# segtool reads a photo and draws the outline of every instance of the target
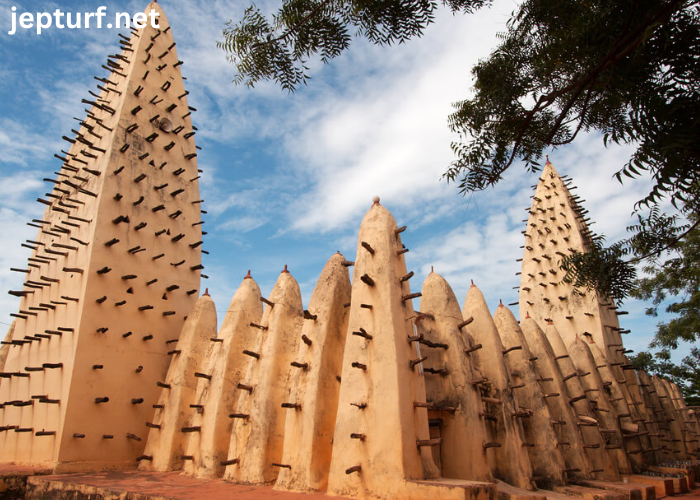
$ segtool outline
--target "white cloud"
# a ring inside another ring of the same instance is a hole
[[[312,179],[313,185],[291,208],[293,227],[306,231],[331,230],[339,227],[360,212],[372,195],[377,194],[403,207],[445,196],[445,185],[438,180],[453,157],[448,145],[452,137],[446,123],[452,102],[464,98],[472,64],[489,50],[496,20],[502,16],[497,10],[480,12],[482,23],[477,24],[468,16],[453,17],[443,14],[424,39],[411,42],[409,47],[382,49],[370,46],[360,47],[363,54],[396,55],[378,75],[371,72],[355,76],[353,83],[343,95],[324,95],[325,99],[309,101],[299,133],[293,128],[285,143],[296,158],[296,168]]]
[[[260,218],[248,216],[245,216],[232,219],[218,226],[217,230],[234,230],[245,233],[258,228],[265,224],[267,220],[264,218]]]
[[[26,124],[3,117],[0,121],[0,149],[2,149],[2,163],[18,165],[24,167],[28,166],[38,159],[47,156],[51,150],[53,143],[47,143],[43,134],[38,133],[33,130]]]
[[[3,232],[3,245],[0,254],[0,301],[0,324],[9,328],[9,313],[17,310],[19,306],[19,299],[6,294],[6,290],[22,290],[24,274],[11,272],[9,268],[26,268],[27,259],[30,255],[30,250],[19,246],[26,239],[35,239],[37,229],[26,226],[27,216],[12,209],[1,207],[0,214],[1,228]],[[4,198],[4,194],[0,194],[0,198]],[[40,217],[36,213],[34,217]],[[4,334],[0,334],[4,339]]]

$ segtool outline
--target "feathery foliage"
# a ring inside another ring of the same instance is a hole
[[[277,83],[285,90],[294,92],[300,84],[306,84],[309,78],[307,62],[312,56],[318,56],[325,63],[338,56],[349,47],[353,37],[363,37],[378,45],[390,45],[404,42],[412,38],[421,36],[427,26],[433,22],[438,3],[433,0],[284,0],[278,12],[269,21],[257,7],[251,6],[246,9],[242,20],[238,23],[228,22],[223,32],[224,40],[217,45],[228,53],[228,58],[236,67],[238,73],[234,79],[235,83],[253,87],[257,82],[271,80]],[[443,0],[442,4],[456,12],[470,13],[488,4],[492,0]]]
[[[700,337],[700,225],[697,225],[700,218],[694,214],[691,218],[691,225],[684,238],[679,240],[669,249],[671,256],[663,262],[655,261],[645,266],[646,277],[639,280],[634,292],[634,297],[652,301],[652,306],[645,312],[651,316],[657,316],[659,307],[667,301],[665,311],[675,316],[667,322],[658,325],[658,329],[651,347],[659,347],[663,349],[678,349],[679,341],[696,342]]]

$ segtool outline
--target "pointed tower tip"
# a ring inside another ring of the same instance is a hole
[[[471,281],[471,286],[474,287],[475,285],[473,279]]]
[[[429,274],[433,274],[434,272],[434,266],[431,266],[431,273]]]
[[[202,295],[206,296],[210,296],[208,290],[208,288],[206,288],[204,294]]]
[[[499,307],[504,307],[502,300],[503,299],[499,299]]]
[[[251,271],[249,269],[247,275],[243,278],[246,279],[252,279]]]
[[[289,273],[288,268],[288,267],[285,263],[284,270],[283,268],[282,273]]]
[[[546,158],[546,164],[547,164],[551,165],[550,158],[549,160],[549,156],[547,153]]]
[[[373,205],[380,205],[380,197],[378,196],[374,196],[373,199]]]

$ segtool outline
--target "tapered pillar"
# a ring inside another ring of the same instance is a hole
[[[258,339],[260,330],[251,325],[260,323],[263,310],[260,291],[256,282],[248,275],[244,279],[230,302],[218,335],[209,339],[211,346],[206,364],[199,377],[195,402],[188,410],[190,417],[190,427],[200,427],[200,432],[189,432],[183,469],[186,475],[211,478],[223,476],[225,466],[221,464],[227,460],[230,440],[234,420],[229,417],[234,409],[241,390],[243,378],[249,357],[242,351]]]
[[[555,485],[564,484],[566,465],[560,449],[553,417],[543,396],[534,366],[537,361],[532,353],[516,320],[511,311],[501,304],[494,313],[494,320],[504,348],[503,357],[511,375],[511,388],[519,410],[512,416],[521,420],[527,444],[526,448],[532,465],[535,483],[539,488],[550,489]]]
[[[599,429],[602,435],[604,445],[610,460],[616,463],[620,474],[626,475],[640,471],[641,467],[633,471],[623,438],[617,411],[610,401],[607,390],[598,371],[595,360],[587,344],[579,338],[569,345],[570,358],[576,369],[587,400],[590,402],[596,419],[600,422]]]
[[[275,485],[276,489],[298,491],[324,491],[327,486],[330,467],[340,386],[340,378],[347,333],[351,286],[346,259],[339,253],[335,253],[326,263],[311,297],[301,332],[301,339],[296,357],[292,364],[292,383],[288,401],[299,406],[286,412],[284,445],[278,478]]]
[[[683,423],[676,411],[671,398],[672,397],[663,381],[660,377],[655,375],[651,377],[651,381],[654,387],[661,411],[657,411],[657,413],[665,423],[669,431],[670,438],[662,438],[662,443],[665,442],[666,447],[669,448],[675,459],[686,459],[690,458],[683,435]]]
[[[647,465],[656,463],[658,460],[656,454],[653,450],[652,434],[658,434],[654,422],[648,422],[645,413],[645,408],[635,404],[629,406],[628,401],[632,400],[626,380],[617,380],[613,367],[595,343],[591,339],[588,346],[594,358],[597,370],[613,405],[617,413],[629,459],[636,468],[643,468]]]
[[[242,382],[245,386],[252,387],[252,391],[240,390],[234,411],[229,416],[234,420],[227,460],[223,463],[226,468],[223,478],[241,484],[268,484],[277,480],[283,449],[286,412],[297,411],[298,402],[288,400],[291,385],[292,369],[291,364],[295,359],[300,339],[303,317],[301,294],[297,282],[285,268],[279,277],[268,299],[272,305],[265,308],[257,337],[242,352],[251,359]]]
[[[407,494],[408,481],[436,478],[439,474],[432,457],[432,442],[429,435],[428,414],[429,409],[440,410],[433,402],[427,401],[422,371],[423,356],[408,338],[414,335],[414,321],[416,317],[411,301],[413,297],[407,279],[402,280],[407,274],[399,229],[389,211],[376,201],[365,216],[360,227],[354,270],[350,311],[341,378],[341,384],[328,489],[329,494],[360,498],[371,497],[388,499]]]
[[[190,426],[191,405],[195,404],[198,379],[197,375],[202,372],[206,364],[211,344],[210,339],[217,334],[217,322],[215,304],[209,295],[205,294],[196,303],[185,324],[172,355],[172,360],[165,380],[156,384],[162,390],[152,421],[144,422],[144,428],[150,429],[144,455],[140,458],[139,469],[144,470],[166,471],[182,469],[185,451],[189,433],[200,433],[203,428]]]
[[[544,399],[547,404],[554,419],[553,423],[557,432],[559,446],[567,467],[565,471],[568,478],[592,478],[594,469],[584,447],[585,443],[578,425],[578,417],[570,403],[570,398],[567,386],[551,345],[547,337],[536,322],[528,316],[521,323],[522,330],[533,357]]]
[[[475,343],[483,347],[471,354],[481,373],[487,380],[481,387],[484,414],[488,417],[486,423],[489,441],[497,445],[488,449],[487,460],[492,472],[495,477],[520,488],[529,489],[536,488],[532,481],[533,474],[526,446],[526,441],[521,421],[513,416],[519,409],[512,392],[511,376],[503,359],[505,350],[482,293],[476,286],[472,285],[467,294],[463,309],[464,319],[474,318],[472,322],[465,326],[464,330]]]
[[[610,455],[605,448],[605,441],[602,430],[606,430],[597,418],[580,380],[580,376],[573,363],[562,338],[553,323],[549,322],[544,331],[551,345],[561,372],[564,377],[570,402],[578,418],[577,424],[582,434],[584,442],[584,448],[593,468],[592,472],[596,478],[616,481],[620,479],[618,464]]]
[[[420,307],[422,315],[417,325],[418,337],[415,341],[421,353],[429,358],[423,363],[427,400],[432,401],[436,407],[452,407],[450,412],[434,412],[431,427],[431,438],[441,438],[441,445],[432,449],[444,477],[488,481],[493,479],[486,458],[490,450],[483,447],[484,443],[488,442],[482,410],[480,387],[483,383],[482,378],[473,368],[471,358],[472,346],[461,332],[462,324],[460,306],[451,288],[445,279],[437,273],[431,272],[423,283]]]

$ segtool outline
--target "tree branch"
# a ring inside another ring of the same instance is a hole
[[[251,49],[256,49],[269,44],[285,39],[297,30],[304,25],[322,9],[326,5],[331,1],[329,0],[323,0],[319,5],[310,11],[307,15],[294,25],[280,35],[272,39],[268,40],[264,42],[259,42],[251,46]]]
[[[668,249],[677,243],[685,237],[694,229],[700,225],[700,218],[680,235],[672,240],[671,242],[660,249],[646,254],[642,256],[631,259],[625,263],[634,263],[639,262],[648,258],[652,256],[658,255],[664,251]]]
[[[613,48],[600,62],[597,66],[564,88],[542,96],[531,110],[526,113],[525,120],[520,129],[518,136],[514,142],[513,149],[508,162],[502,170],[503,171],[511,166],[523,137],[535,114],[555,102],[557,98],[572,91],[576,91],[574,96],[569,100],[559,115],[556,123],[552,128],[546,142],[550,142],[559,127],[566,116],[571,107],[587,85],[593,85],[600,74],[606,70],[610,65],[614,65],[644,42],[646,29],[659,23],[673,14],[677,7],[683,4],[686,0],[672,0],[665,6],[649,16],[633,30],[620,38]]]

